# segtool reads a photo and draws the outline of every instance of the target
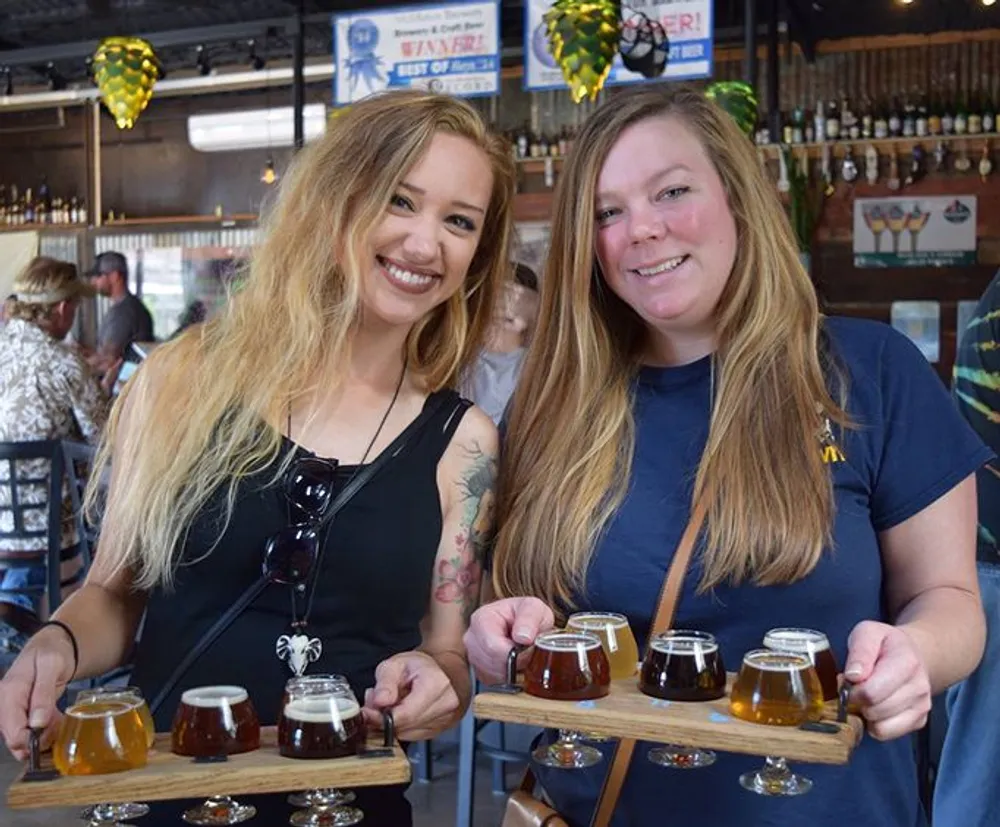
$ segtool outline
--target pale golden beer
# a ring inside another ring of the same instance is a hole
[[[768,631],[763,640],[764,646],[769,649],[802,653],[810,657],[823,689],[824,700],[828,701],[838,699],[838,666],[827,637],[824,633],[815,630],[796,628],[777,628]]]
[[[630,677],[636,674],[639,658],[638,647],[627,619],[623,614],[599,612],[582,612],[571,615],[567,622],[567,629],[592,633],[599,637],[610,665],[612,680]]]
[[[138,712],[143,723],[147,738],[147,746],[152,748],[155,738],[155,726],[148,706],[139,688],[132,686],[113,688],[97,688],[80,690],[75,700],[75,704],[91,703],[99,701],[122,701],[138,704]]]
[[[815,669],[806,654],[758,649],[746,654],[730,695],[730,711],[735,717],[755,723],[780,726],[797,726],[809,720],[819,720],[823,710],[823,691]]]
[[[147,763],[147,735],[139,711],[139,706],[135,701],[115,700],[96,700],[74,705],[67,710],[53,748],[53,758],[56,769],[63,775],[91,775],[115,773],[142,767]]]

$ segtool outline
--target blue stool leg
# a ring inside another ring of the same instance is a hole
[[[415,753],[417,766],[416,781],[423,783],[429,783],[432,779],[432,767],[433,757],[432,742],[426,740],[415,743],[412,747]]]
[[[506,761],[495,756],[492,760],[492,787],[494,794],[501,795],[506,794]],[[502,751],[506,751],[506,735],[505,724],[502,722],[494,722],[497,728],[498,736],[498,748]]]

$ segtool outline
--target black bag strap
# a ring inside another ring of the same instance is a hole
[[[339,493],[320,522],[319,527],[326,525],[356,494],[366,484],[392,459],[399,455],[407,445],[411,437],[422,430],[452,395],[446,391],[440,391],[429,398],[420,415],[372,462],[359,471]],[[185,674],[197,660],[232,624],[236,619],[261,594],[268,584],[268,578],[263,574],[250,585],[202,636],[178,664],[149,705],[150,712],[154,715]],[[458,405],[462,404],[464,400],[458,399]]]

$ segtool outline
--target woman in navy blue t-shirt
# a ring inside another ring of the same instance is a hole
[[[763,763],[756,757],[721,753],[713,766],[688,772],[656,766],[645,758],[651,744],[637,747],[611,824],[650,827],[667,823],[719,827],[842,827],[914,827],[922,822],[910,734],[924,725],[933,695],[970,673],[982,653],[984,626],[975,570],[975,470],[991,455],[956,412],[945,389],[916,348],[889,327],[867,321],[823,318],[782,207],[750,144],[726,114],[693,90],[663,85],[620,93],[591,117],[576,142],[556,195],[550,256],[542,286],[540,322],[507,418],[501,464],[492,588],[500,599],[478,610],[466,638],[471,660],[483,677],[496,678],[512,641],[526,643],[572,609],[625,612],[642,646],[647,636],[662,582],[696,499],[705,497],[709,514],[680,599],[674,627],[705,630],[717,636],[730,671],[772,626],[802,626],[826,631],[869,732],[847,766],[794,765],[815,782],[810,794],[794,798],[769,798],[744,791],[736,778]],[[534,768],[545,791],[573,827],[589,824],[608,760],[584,770]]]

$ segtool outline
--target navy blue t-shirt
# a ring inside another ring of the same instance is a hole
[[[848,378],[848,413],[860,427],[835,435],[846,461],[831,462],[836,504],[834,543],[808,577],[787,586],[721,586],[706,594],[696,593],[701,572],[696,559],[686,578],[673,627],[705,630],[717,636],[728,671],[738,671],[743,653],[760,646],[766,630],[779,626],[815,627],[827,633],[842,670],[849,631],[863,619],[888,620],[882,598],[883,576],[877,533],[901,523],[926,507],[990,459],[991,454],[959,414],[948,392],[916,347],[888,326],[870,321],[835,318],[825,322],[831,346]],[[661,827],[665,824],[691,824],[700,827],[914,827],[922,822],[911,738],[882,743],[866,735],[847,766],[792,763],[791,767],[815,781],[812,791],[797,798],[767,798],[741,789],[737,777],[762,765],[763,758],[721,752],[711,767],[689,770],[663,768],[646,759],[651,744],[639,743],[612,823],[616,827]],[[636,447],[630,491],[602,536],[578,604],[581,609],[624,612],[643,647],[663,580],[688,518],[694,477],[708,434],[711,385],[710,356],[685,366],[641,369],[635,393]],[[602,745],[607,759],[599,766],[578,771],[533,767],[557,809],[576,827],[587,825],[612,752],[610,745]]]

